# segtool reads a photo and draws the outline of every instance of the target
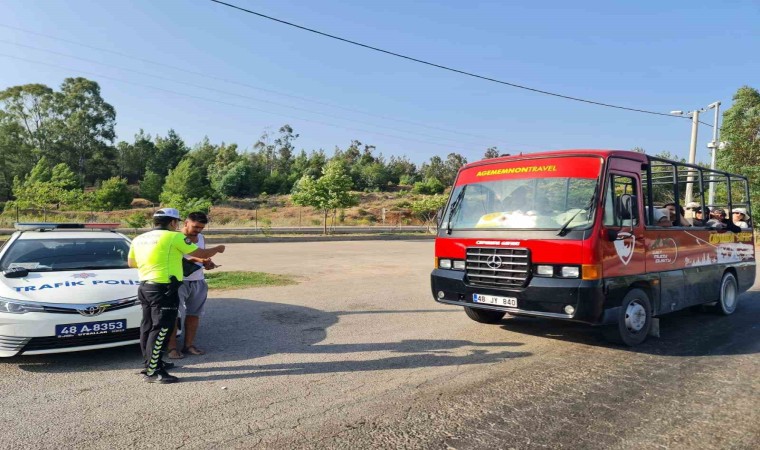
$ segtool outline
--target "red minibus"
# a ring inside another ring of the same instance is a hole
[[[441,215],[435,245],[435,268],[431,275],[432,294],[437,302],[463,306],[468,317],[480,323],[498,323],[507,314],[568,320],[603,326],[604,335],[614,341],[632,346],[644,342],[656,317],[692,306],[707,304],[724,315],[735,312],[739,294],[754,285],[755,263],[749,185],[746,177],[629,151],[595,150],[565,150],[496,158],[468,164],[460,169],[446,206]]]

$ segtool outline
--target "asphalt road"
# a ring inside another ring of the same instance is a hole
[[[632,350],[606,344],[594,328],[539,319],[510,318],[495,326],[472,323],[459,308],[435,304],[428,289],[434,244],[430,241],[235,244],[217,258],[224,270],[255,270],[299,275],[299,285],[214,292],[197,341],[209,354],[180,360],[183,367],[173,371],[183,382],[164,386],[144,384],[137,373],[140,359],[137,347],[0,360],[0,448],[9,448],[395,448],[758,448],[760,433],[760,293],[743,294],[737,313],[728,317],[687,311],[661,319],[661,337]]]

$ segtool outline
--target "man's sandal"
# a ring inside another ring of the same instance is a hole
[[[173,349],[169,349],[167,356],[168,358],[173,359],[181,359],[185,357],[186,356],[175,348],[171,348]]]
[[[183,347],[182,352],[189,354],[196,355],[204,355],[205,351],[202,350],[193,345],[190,346],[184,348]]]

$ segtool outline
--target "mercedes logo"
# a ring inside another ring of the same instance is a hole
[[[498,255],[490,255],[486,260],[486,264],[489,268],[493,269],[497,269],[501,267],[502,263],[502,258]]]
[[[108,307],[108,305],[100,305],[96,306],[91,306],[81,309],[77,310],[80,315],[90,317],[99,315],[103,313]]]

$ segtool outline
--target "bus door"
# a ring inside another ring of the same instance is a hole
[[[638,188],[639,182],[639,175],[627,172],[610,170],[605,183],[604,196],[603,224],[601,244],[602,248],[603,277],[616,288],[624,288],[628,286],[634,281],[634,276],[644,273],[645,269],[645,252],[643,224],[641,218],[641,201]]]

